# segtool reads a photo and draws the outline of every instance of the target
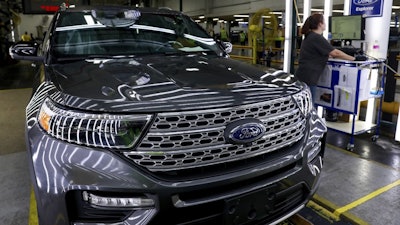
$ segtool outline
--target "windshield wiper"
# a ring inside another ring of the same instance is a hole
[[[86,59],[95,59],[99,58],[100,59],[113,59],[117,57],[115,55],[111,55],[97,54],[89,54],[91,55],[86,55]]]
[[[188,52],[182,51],[166,51],[164,52],[160,52],[160,54],[169,55],[187,55]]]
[[[61,62],[66,61],[76,61],[83,60],[104,59],[115,59],[124,58],[128,58],[135,57],[132,55],[108,55],[100,54],[98,55],[94,54],[92,55],[87,55],[71,56],[61,57],[57,58],[57,61]]]
[[[207,50],[197,51],[185,51],[179,50],[181,51],[171,52],[164,52],[164,55],[176,55],[180,56],[189,55],[197,55],[204,56],[215,55],[219,55],[216,52]]]

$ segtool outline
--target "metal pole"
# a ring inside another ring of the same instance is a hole
[[[326,0],[324,6],[324,13],[326,28],[330,27],[329,26],[329,21],[328,17],[332,15],[333,1],[331,0]],[[327,29],[323,32],[323,35],[327,40],[329,35],[329,30]]]
[[[292,21],[293,11],[293,1],[295,0],[286,0],[285,3],[285,31],[284,52],[284,60],[283,69],[286,73],[291,71],[292,57],[292,36],[293,25],[291,21]]]
[[[290,68],[290,73],[294,74],[295,72],[294,64],[297,52],[295,47],[296,45],[297,27],[297,19],[295,6],[297,5],[297,0],[293,0],[294,3],[293,6],[292,14],[293,12],[292,19],[293,28],[292,26],[291,44],[291,51]]]
[[[305,21],[311,14],[311,10],[312,0],[304,0],[303,11],[303,17],[302,21],[298,21],[301,22],[303,25]]]

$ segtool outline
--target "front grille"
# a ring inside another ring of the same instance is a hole
[[[203,110],[174,113],[159,113],[157,117],[139,146],[136,150],[123,153],[128,157],[134,161],[135,163],[152,171],[172,171],[205,166],[239,160],[276,151],[297,142],[303,137],[305,129],[305,119],[294,101],[289,96],[270,101],[236,107],[211,110]],[[245,118],[256,118],[263,122],[266,128],[266,133],[262,138],[247,145],[231,144],[226,142],[224,135],[225,128],[230,122]]]

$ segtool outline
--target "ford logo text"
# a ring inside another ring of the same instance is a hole
[[[259,139],[263,136],[264,136],[266,129],[262,122],[261,121],[247,120],[244,120],[231,124],[227,127],[228,137],[229,141],[235,143],[249,143]]]
[[[360,6],[367,5],[369,5],[377,2],[379,0],[353,0],[353,4]]]

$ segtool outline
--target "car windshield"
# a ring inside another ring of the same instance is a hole
[[[101,57],[152,54],[166,54],[202,52],[207,52],[220,55],[222,54],[222,50],[214,40],[196,23],[188,17],[177,14],[161,13],[150,13],[133,10],[118,12],[110,16],[108,12],[96,11],[92,10],[83,12],[61,12],[57,22],[55,32],[53,37],[54,45],[52,50],[54,55],[59,58],[95,56]]]

